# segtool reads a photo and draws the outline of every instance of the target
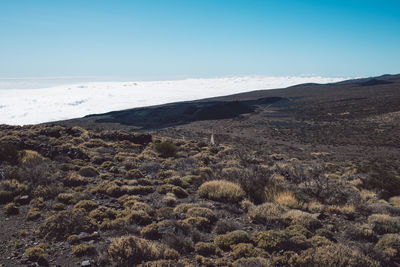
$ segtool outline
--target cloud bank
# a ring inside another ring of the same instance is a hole
[[[89,82],[70,85],[64,85],[35,89],[6,89],[0,90],[0,124],[20,125],[40,123],[82,117],[89,114],[102,113],[118,110],[161,104],[179,101],[184,101],[226,95],[262,89],[271,89],[282,88],[303,83],[328,83],[342,81],[344,78],[308,77],[272,77],[246,76],[240,77],[197,79],[191,79],[168,81],[117,82]]]

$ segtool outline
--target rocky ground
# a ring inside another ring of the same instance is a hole
[[[265,91],[223,98],[222,101],[245,101],[276,96],[287,100],[272,105],[260,103],[251,112],[217,120],[197,120],[146,128],[141,126],[109,121],[96,122],[96,116],[72,121],[24,127],[0,126],[0,228],[0,261],[3,266],[28,266],[43,265],[58,266],[173,266],[398,266],[400,262],[400,216],[399,135],[400,89],[396,78],[386,77],[370,81],[366,80],[329,86],[306,85],[285,90]],[[210,143],[210,134],[214,135],[215,144]]]

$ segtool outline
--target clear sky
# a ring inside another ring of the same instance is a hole
[[[377,75],[387,73],[400,73],[400,1],[338,0],[278,0],[274,1],[262,0],[133,0],[129,1],[115,0],[104,1],[98,0],[0,0],[0,77],[86,76],[109,77],[131,77],[137,79],[171,79],[187,77],[210,77],[234,75],[310,75],[355,77]]]

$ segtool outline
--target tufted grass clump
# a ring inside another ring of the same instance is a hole
[[[198,194],[202,197],[213,200],[222,202],[231,203],[237,203],[241,201],[245,197],[245,193],[243,189],[237,184],[224,180],[212,180],[214,181],[209,181],[202,184],[198,190]]]

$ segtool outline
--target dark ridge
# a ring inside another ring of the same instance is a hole
[[[287,99],[279,97],[268,97],[255,100],[239,101],[223,101],[201,102],[188,102],[174,103],[166,105],[131,109],[122,111],[116,111],[98,115],[92,115],[86,116],[86,118],[95,117],[100,117],[94,121],[97,123],[119,123],[125,125],[131,125],[141,127],[145,129],[165,128],[166,127],[185,124],[196,121],[226,119],[238,117],[240,115],[254,112],[257,106],[261,106],[270,105],[279,102],[289,102]]]
[[[372,86],[377,85],[390,84],[394,82],[389,81],[381,80],[374,78],[373,78],[359,84],[359,86]]]

